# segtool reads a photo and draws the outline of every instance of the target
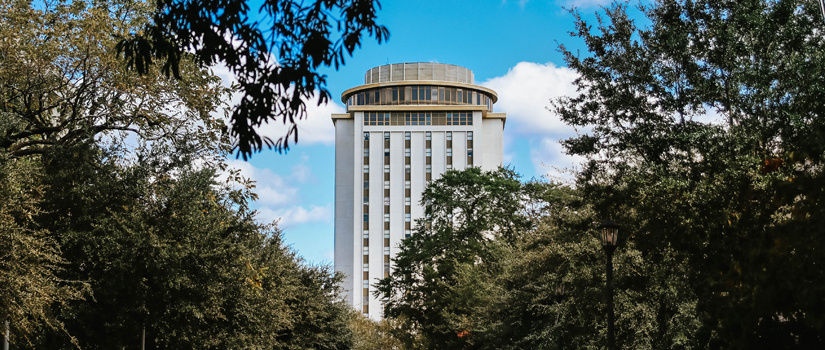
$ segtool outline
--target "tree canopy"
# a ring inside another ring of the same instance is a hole
[[[259,222],[249,202],[255,198],[253,184],[225,165],[229,149],[219,114],[228,91],[220,86],[219,80],[189,54],[180,55],[178,79],[148,70],[143,76],[127,69],[116,58],[114,34],[126,34],[146,24],[151,8],[146,2],[51,1],[32,3],[16,1],[0,3],[0,157],[0,320],[9,322],[11,345],[17,349],[102,349],[138,347],[145,331],[147,347],[161,349],[201,348],[348,349],[354,344],[349,326],[353,311],[340,300],[339,277],[327,266],[309,266],[283,244],[278,226]]]
[[[113,35],[125,35],[145,25],[151,8],[146,2],[130,0],[111,2],[56,0],[37,3],[13,1],[0,3],[0,114],[0,148],[17,157],[34,154],[42,154],[54,146],[69,147],[97,137],[119,140],[128,135],[138,142],[179,142],[183,139],[204,149],[220,148],[222,124],[216,106],[221,106],[228,97],[228,91],[220,85],[219,79],[197,66],[190,56],[184,54],[179,63],[179,79],[172,79],[155,72],[140,76],[126,69],[115,53],[116,39]]]
[[[591,23],[574,10],[576,29],[572,34],[587,46],[582,54],[561,48],[569,67],[578,71],[577,94],[553,101],[552,110],[581,132],[563,143],[569,153],[587,159],[572,188],[551,184],[533,184],[535,190],[521,197],[517,211],[498,212],[494,222],[530,222],[510,235],[488,235],[484,227],[460,224],[470,218],[452,210],[471,206],[473,199],[492,192],[479,191],[486,180],[450,175],[429,185],[428,194],[444,193],[431,199],[427,208],[444,208],[443,220],[422,223],[414,236],[402,242],[402,251],[394,262],[396,271],[378,287],[387,299],[387,315],[408,317],[416,348],[460,347],[482,349],[518,349],[603,348],[605,344],[605,255],[601,250],[595,225],[607,217],[621,225],[615,264],[616,340],[621,349],[785,349],[824,347],[825,245],[825,186],[825,135],[824,108],[825,26],[818,2],[801,0],[693,1],[662,0],[639,6],[637,12],[621,2],[604,8]],[[448,178],[465,180],[447,185]],[[644,23],[633,19],[645,15]]]
[[[593,130],[566,141],[568,152],[585,157],[590,161],[579,177],[579,187],[602,215],[609,215],[624,225],[635,246],[649,263],[665,266],[679,262],[687,291],[696,304],[695,316],[698,326],[692,339],[683,346],[706,348],[759,348],[818,347],[825,343],[821,301],[823,294],[822,237],[823,164],[825,160],[823,110],[825,86],[821,78],[825,64],[823,21],[818,4],[813,1],[669,1],[640,7],[651,24],[640,29],[628,15],[627,6],[618,4],[608,8],[595,27],[578,17],[576,35],[586,43],[588,52],[583,57],[563,49],[569,66],[579,72],[578,95],[557,101],[554,108],[568,124]]]
[[[309,2],[293,0],[263,0],[256,12],[247,2],[220,0],[200,1],[161,0],[157,2],[150,22],[124,36],[118,45],[118,51],[122,52],[128,65],[142,74],[153,71],[153,65],[156,60],[163,62],[161,69],[167,75],[180,76],[180,61],[187,53],[191,53],[203,68],[218,64],[225,65],[235,76],[238,91],[242,94],[239,104],[231,111],[231,133],[237,153],[245,159],[265,146],[281,151],[289,148],[290,137],[297,143],[298,137],[297,121],[306,115],[306,102],[318,93],[318,103],[323,104],[330,100],[330,92],[325,88],[326,78],[319,70],[325,67],[339,68],[361,43],[365,35],[374,37],[380,43],[388,39],[389,30],[376,22],[376,12],[380,7],[379,0],[314,0]],[[275,140],[259,135],[255,129],[265,123],[280,121],[289,126],[286,134]]]

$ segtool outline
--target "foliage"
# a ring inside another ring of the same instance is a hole
[[[378,282],[378,290],[385,304],[386,317],[401,318],[410,329],[404,343],[411,348],[449,348],[476,347],[482,344],[478,335],[483,334],[487,323],[486,306],[495,300],[497,287],[491,280],[503,269],[500,262],[508,247],[507,240],[513,238],[518,231],[530,227],[530,222],[523,215],[522,201],[527,192],[512,170],[502,168],[487,172],[472,167],[462,171],[449,171],[428,185],[422,196],[426,217],[416,223],[415,234],[401,242],[400,251],[393,261],[394,270],[390,276]]]
[[[185,52],[191,52],[201,66],[224,65],[232,72],[237,80],[237,88],[242,95],[240,102],[232,111],[231,133],[236,139],[235,149],[245,159],[265,147],[288,151],[291,136],[297,143],[298,137],[297,120],[306,117],[305,101],[310,100],[317,92],[319,105],[325,103],[332,97],[325,87],[325,76],[318,71],[322,67],[337,68],[360,46],[363,34],[374,36],[379,43],[388,39],[389,34],[386,28],[376,23],[376,12],[380,5],[377,0],[316,0],[308,2],[292,0],[264,0],[256,13],[247,2],[217,0],[196,2],[173,0],[158,1],[151,21],[139,30],[134,30],[118,44],[118,51],[123,53],[127,65],[142,74],[154,72],[153,66],[154,58],[164,62],[161,70],[167,75],[179,76],[181,58]],[[255,129],[264,123],[280,119],[289,127],[287,133],[276,140],[260,136]]]
[[[651,348],[817,348],[825,343],[823,259],[823,173],[825,159],[822,70],[825,65],[823,26],[818,6],[814,1],[668,1],[642,8],[651,25],[639,29],[623,4],[609,7],[595,28],[578,16],[576,34],[588,47],[587,57],[564,51],[569,66],[579,72],[579,95],[557,101],[554,108],[568,124],[592,130],[565,142],[569,152],[590,159],[577,184],[600,215],[609,215],[624,226],[624,237],[633,237],[632,248],[637,250],[645,266],[644,296],[661,300],[654,310],[658,332],[638,333],[638,325],[618,320],[620,345]],[[703,115],[714,110],[720,119],[708,122]]]
[[[352,311],[349,326],[353,333],[353,337],[354,341],[352,350],[378,350],[389,349],[402,350],[408,348],[400,340],[402,334],[407,333],[408,330],[404,328],[404,322],[398,319],[389,318],[378,321],[373,320],[353,310]]]
[[[35,218],[43,212],[40,206],[43,197],[44,187],[40,181],[42,174],[37,162],[10,158],[6,153],[0,153],[0,319],[7,320],[16,327],[11,340],[23,342],[29,337],[45,328],[64,330],[63,326],[50,309],[54,305],[61,305],[83,296],[82,284],[68,282],[57,277],[64,262],[59,249],[47,230],[36,223]]]
[[[118,154],[87,146],[55,152],[45,159],[48,189],[44,197],[46,211],[39,216],[40,224],[48,228],[60,242],[63,258],[68,262],[60,273],[61,278],[87,281],[93,295],[88,299],[68,302],[56,309],[59,320],[66,324],[66,331],[83,349],[106,349],[136,346],[144,329],[148,345],[155,348],[201,348],[346,349],[353,340],[347,329],[349,310],[339,298],[338,279],[327,267],[306,267],[281,241],[280,231],[276,227],[256,224],[253,213],[235,200],[248,200],[244,188],[232,189],[216,183],[214,170],[193,168],[190,158],[155,158],[143,153],[143,162],[126,167],[118,159]],[[32,348],[72,348],[71,339],[63,332],[43,332],[32,343]]]
[[[139,76],[123,67],[115,55],[116,36],[134,31],[146,24],[151,8],[148,2],[127,0],[109,1],[51,0],[42,2],[4,1],[0,5],[0,148],[15,157],[45,153],[54,146],[67,147],[98,138],[118,143],[124,136],[131,135],[139,143],[174,143],[185,137],[207,150],[222,146],[221,134],[222,122],[210,116],[229,94],[219,83],[219,79],[196,65],[189,55],[181,55],[179,80],[152,73]]]

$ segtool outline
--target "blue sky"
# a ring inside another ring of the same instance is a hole
[[[511,166],[526,179],[545,177],[558,180],[566,178],[562,169],[572,167],[578,161],[563,153],[558,141],[575,134],[574,130],[560,122],[547,108],[552,98],[576,92],[571,83],[577,75],[566,67],[558,48],[559,43],[573,49],[582,48],[581,42],[567,34],[573,29],[573,18],[563,7],[575,6],[588,18],[609,0],[523,0],[517,1],[487,0],[458,1],[440,0],[384,0],[377,19],[391,30],[389,42],[379,45],[369,38],[340,71],[326,70],[328,88],[335,99],[324,107],[310,103],[308,119],[299,122],[299,142],[286,155],[268,150],[255,155],[248,162],[232,159],[228,162],[257,183],[259,199],[255,204],[263,221],[279,220],[287,243],[310,263],[323,264],[333,262],[334,130],[329,114],[346,111],[339,98],[345,89],[364,84],[364,74],[369,68],[390,63],[417,62],[436,62],[453,64],[469,68],[474,72],[476,84],[492,88],[500,95],[494,111],[507,113],[504,154],[505,164]],[[264,135],[279,136],[284,126],[270,125],[262,129]]]

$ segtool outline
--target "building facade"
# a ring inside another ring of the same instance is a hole
[[[475,84],[472,71],[459,66],[436,63],[403,63],[376,67],[366,71],[365,84],[345,91],[342,96],[348,113],[332,115],[335,131],[335,269],[346,274],[344,285],[346,299],[357,309],[375,319],[382,318],[381,302],[372,295],[377,280],[388,276],[392,269],[391,259],[397,253],[401,239],[411,236],[416,219],[424,216],[424,209],[419,203],[425,186],[445,171],[473,166],[491,171],[502,164],[502,136],[506,114],[492,112],[497,98],[496,92]]]

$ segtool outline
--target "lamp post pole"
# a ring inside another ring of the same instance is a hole
[[[604,220],[599,227],[601,231],[602,246],[606,254],[606,283],[607,305],[607,333],[608,350],[616,350],[615,341],[615,334],[614,325],[615,321],[613,295],[613,254],[616,248],[619,226],[610,220]]]
[[[603,246],[606,253],[606,272],[607,306],[607,318],[608,326],[607,324],[608,350],[616,350],[615,343],[615,335],[614,326],[615,320],[614,309],[613,286],[613,253],[616,247],[614,246]]]

